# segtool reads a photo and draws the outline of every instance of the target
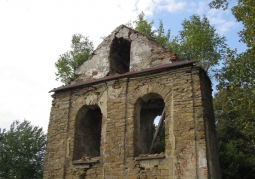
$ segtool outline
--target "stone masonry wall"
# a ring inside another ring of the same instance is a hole
[[[206,144],[207,148],[206,147],[207,152],[207,156],[206,157],[208,162],[209,178],[214,179],[221,178],[220,173],[220,168],[218,156],[216,136],[215,121],[213,108],[213,104],[211,103],[212,99],[212,95],[211,84],[207,81],[209,81],[208,76],[202,71],[200,71],[200,81],[201,85],[202,101],[204,108],[203,112],[203,116],[205,123],[205,128],[204,128],[206,140]]]
[[[70,91],[62,92],[56,92],[53,96],[52,108],[50,119],[44,169],[44,179],[66,179],[83,178],[90,179],[94,178],[117,179],[155,178],[156,179],[197,179],[220,178],[220,172],[218,167],[217,154],[215,151],[215,131],[214,129],[210,81],[203,70],[199,67],[193,66],[180,67],[162,72],[138,77],[126,78],[104,82]],[[144,156],[140,156],[137,152],[137,144],[139,140],[139,126],[140,124],[137,106],[139,100],[145,100],[155,95],[159,96],[164,100],[166,117],[165,120],[165,140],[166,142],[164,154],[157,154]],[[102,117],[100,155],[78,164],[74,162],[75,140],[75,136],[77,113],[84,106],[97,106],[101,109]]]

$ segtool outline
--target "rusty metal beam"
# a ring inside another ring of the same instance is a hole
[[[88,81],[81,83],[55,88],[48,92],[55,92],[64,91],[72,89],[79,88],[86,86],[91,86],[89,85],[97,84],[101,82],[105,82],[107,81],[114,80],[127,77],[128,78],[142,76],[149,74],[151,74],[163,71],[180,67],[193,65],[196,62],[192,60],[188,61],[184,61],[176,62],[169,64],[162,65],[155,67],[145,69],[138,71],[132,71],[122,74],[118,74],[110,76],[108,76],[98,79],[96,79],[92,81]]]

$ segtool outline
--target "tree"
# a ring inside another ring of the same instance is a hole
[[[159,26],[157,30],[156,29],[155,39],[158,43],[165,47],[167,47],[170,42],[171,44],[170,33],[170,29],[168,29],[166,34],[165,35],[164,28],[162,20],[159,20]]]
[[[37,179],[42,178],[43,172],[43,165],[45,145],[46,141],[46,137],[41,128],[32,126],[29,122],[25,120],[21,123],[18,121],[14,121],[10,127],[8,131],[0,129],[0,178],[10,179],[14,178],[25,179],[29,178],[33,179]]]
[[[134,29],[141,33],[142,33],[148,37],[149,37],[154,40],[160,44],[164,47],[169,47],[172,42],[171,38],[170,37],[170,29],[168,29],[166,35],[165,33],[164,26],[162,20],[159,20],[159,26],[157,30],[152,30],[153,28],[154,21],[148,22],[149,21],[145,19],[145,14],[142,12],[143,13],[139,14],[136,21],[134,21],[135,28]],[[133,28],[130,22],[127,25],[131,28]]]
[[[227,9],[229,4],[229,0],[213,0],[213,1],[209,3],[209,6],[212,8],[217,8],[215,9],[223,8],[221,9],[226,10]]]
[[[135,22],[135,29],[140,32],[148,36],[167,48],[174,53],[176,53],[180,59],[185,60],[194,60],[200,64],[206,71],[211,67],[217,64],[219,60],[223,59],[226,54],[227,45],[226,44],[226,38],[219,35],[214,27],[210,25],[209,21],[204,15],[202,19],[197,15],[191,16],[189,20],[185,19],[182,23],[183,28],[180,32],[179,36],[173,36],[171,39],[170,32],[170,28],[165,35],[163,23],[160,19],[159,26],[157,30],[152,31],[153,22],[148,22],[144,17],[144,13],[141,13]]]
[[[255,49],[255,28],[254,30],[255,22],[255,2],[252,0],[238,0],[238,4],[232,7],[232,12],[238,22],[242,22],[243,26],[244,26],[243,30],[239,32],[240,38],[241,36],[241,41],[242,41],[247,44],[248,47]],[[217,9],[222,8],[225,10],[228,8],[229,2],[231,0],[214,0],[209,4],[211,8],[215,8]]]
[[[94,49],[93,44],[88,38],[89,37],[85,37],[80,34],[76,34],[72,36],[72,44],[71,46],[72,50],[65,53],[61,55],[57,62],[55,63],[55,67],[56,67],[58,71],[56,74],[57,78],[55,79],[60,81],[66,84],[76,77],[75,70],[87,60],[91,57]]]
[[[238,3],[238,5],[233,7],[232,10],[232,11],[238,22],[242,22],[244,26],[244,29],[241,31],[239,33],[242,41],[247,44],[248,47],[255,49],[255,28],[254,30],[255,24],[255,2],[252,0],[239,0]]]
[[[143,12],[139,14],[136,21],[134,21],[135,29],[136,30],[141,33],[142,33],[147,36],[153,39],[154,39],[155,35],[155,31],[152,30],[152,27],[154,23],[152,20],[152,22],[148,22],[144,17],[145,17],[145,15]]]
[[[251,0],[238,0],[238,4],[231,8],[233,14],[238,22],[242,22],[244,26],[243,30],[239,32],[241,40],[242,41],[247,44],[247,48],[245,52],[238,54],[232,51],[223,62],[224,67],[218,71],[217,78],[219,82],[217,88],[219,92],[214,98],[216,111],[222,110],[216,117],[220,118],[217,128],[219,136],[218,140],[220,155],[220,162],[224,178],[255,178],[255,116],[255,98],[254,94],[255,90],[255,83],[254,79],[255,71],[255,47],[254,36],[255,32],[254,28],[255,22],[255,3]],[[214,0],[209,4],[211,8],[223,8],[225,11],[229,5],[229,0]],[[217,101],[221,98],[220,102]]]
[[[200,64],[206,71],[212,66],[216,65],[219,60],[223,59],[226,53],[226,38],[221,36],[217,33],[215,28],[211,24],[210,26],[209,20],[204,15],[202,19],[197,15],[192,15],[189,21],[185,19],[182,23],[183,30],[180,31],[180,35],[179,39],[180,45],[180,49],[179,56],[186,60],[194,60]]]
[[[240,110],[240,98],[236,100],[236,95],[237,93],[241,94],[245,96],[243,89],[238,87],[231,87],[229,88],[220,90],[215,94],[214,103],[215,116],[216,120],[217,128],[217,137],[218,143],[220,164],[222,173],[222,178],[227,179],[237,179],[241,178],[246,179],[255,178],[255,165],[254,142],[254,126],[255,128],[254,116],[249,109],[245,110]]]

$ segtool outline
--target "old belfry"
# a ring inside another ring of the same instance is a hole
[[[159,44],[140,33],[123,25],[121,25],[112,32],[97,48],[91,58],[78,68],[76,72],[78,77],[66,86],[55,88],[50,92],[54,92],[49,124],[44,169],[44,179],[98,179],[134,179],[138,178],[159,179],[220,179],[220,171],[216,143],[216,136],[212,100],[211,82],[206,73],[202,68],[196,65],[194,61],[179,61],[177,57]],[[155,150],[160,143],[161,149]],[[154,123],[159,123],[157,130]]]

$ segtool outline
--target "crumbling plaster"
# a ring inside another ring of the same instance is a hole
[[[130,53],[130,71],[140,71],[140,70],[152,67],[159,66],[159,65],[172,63],[171,58],[174,54],[168,51],[170,50],[164,48],[156,42],[140,33],[123,25],[118,27],[108,36],[103,41],[94,52],[92,57],[81,65],[75,72],[79,77],[70,83],[73,84],[79,82],[83,82],[87,80],[98,79],[104,77],[108,75],[115,75],[113,74],[109,74],[110,70],[109,56],[110,52],[111,44],[114,38],[123,38],[131,42]]]

